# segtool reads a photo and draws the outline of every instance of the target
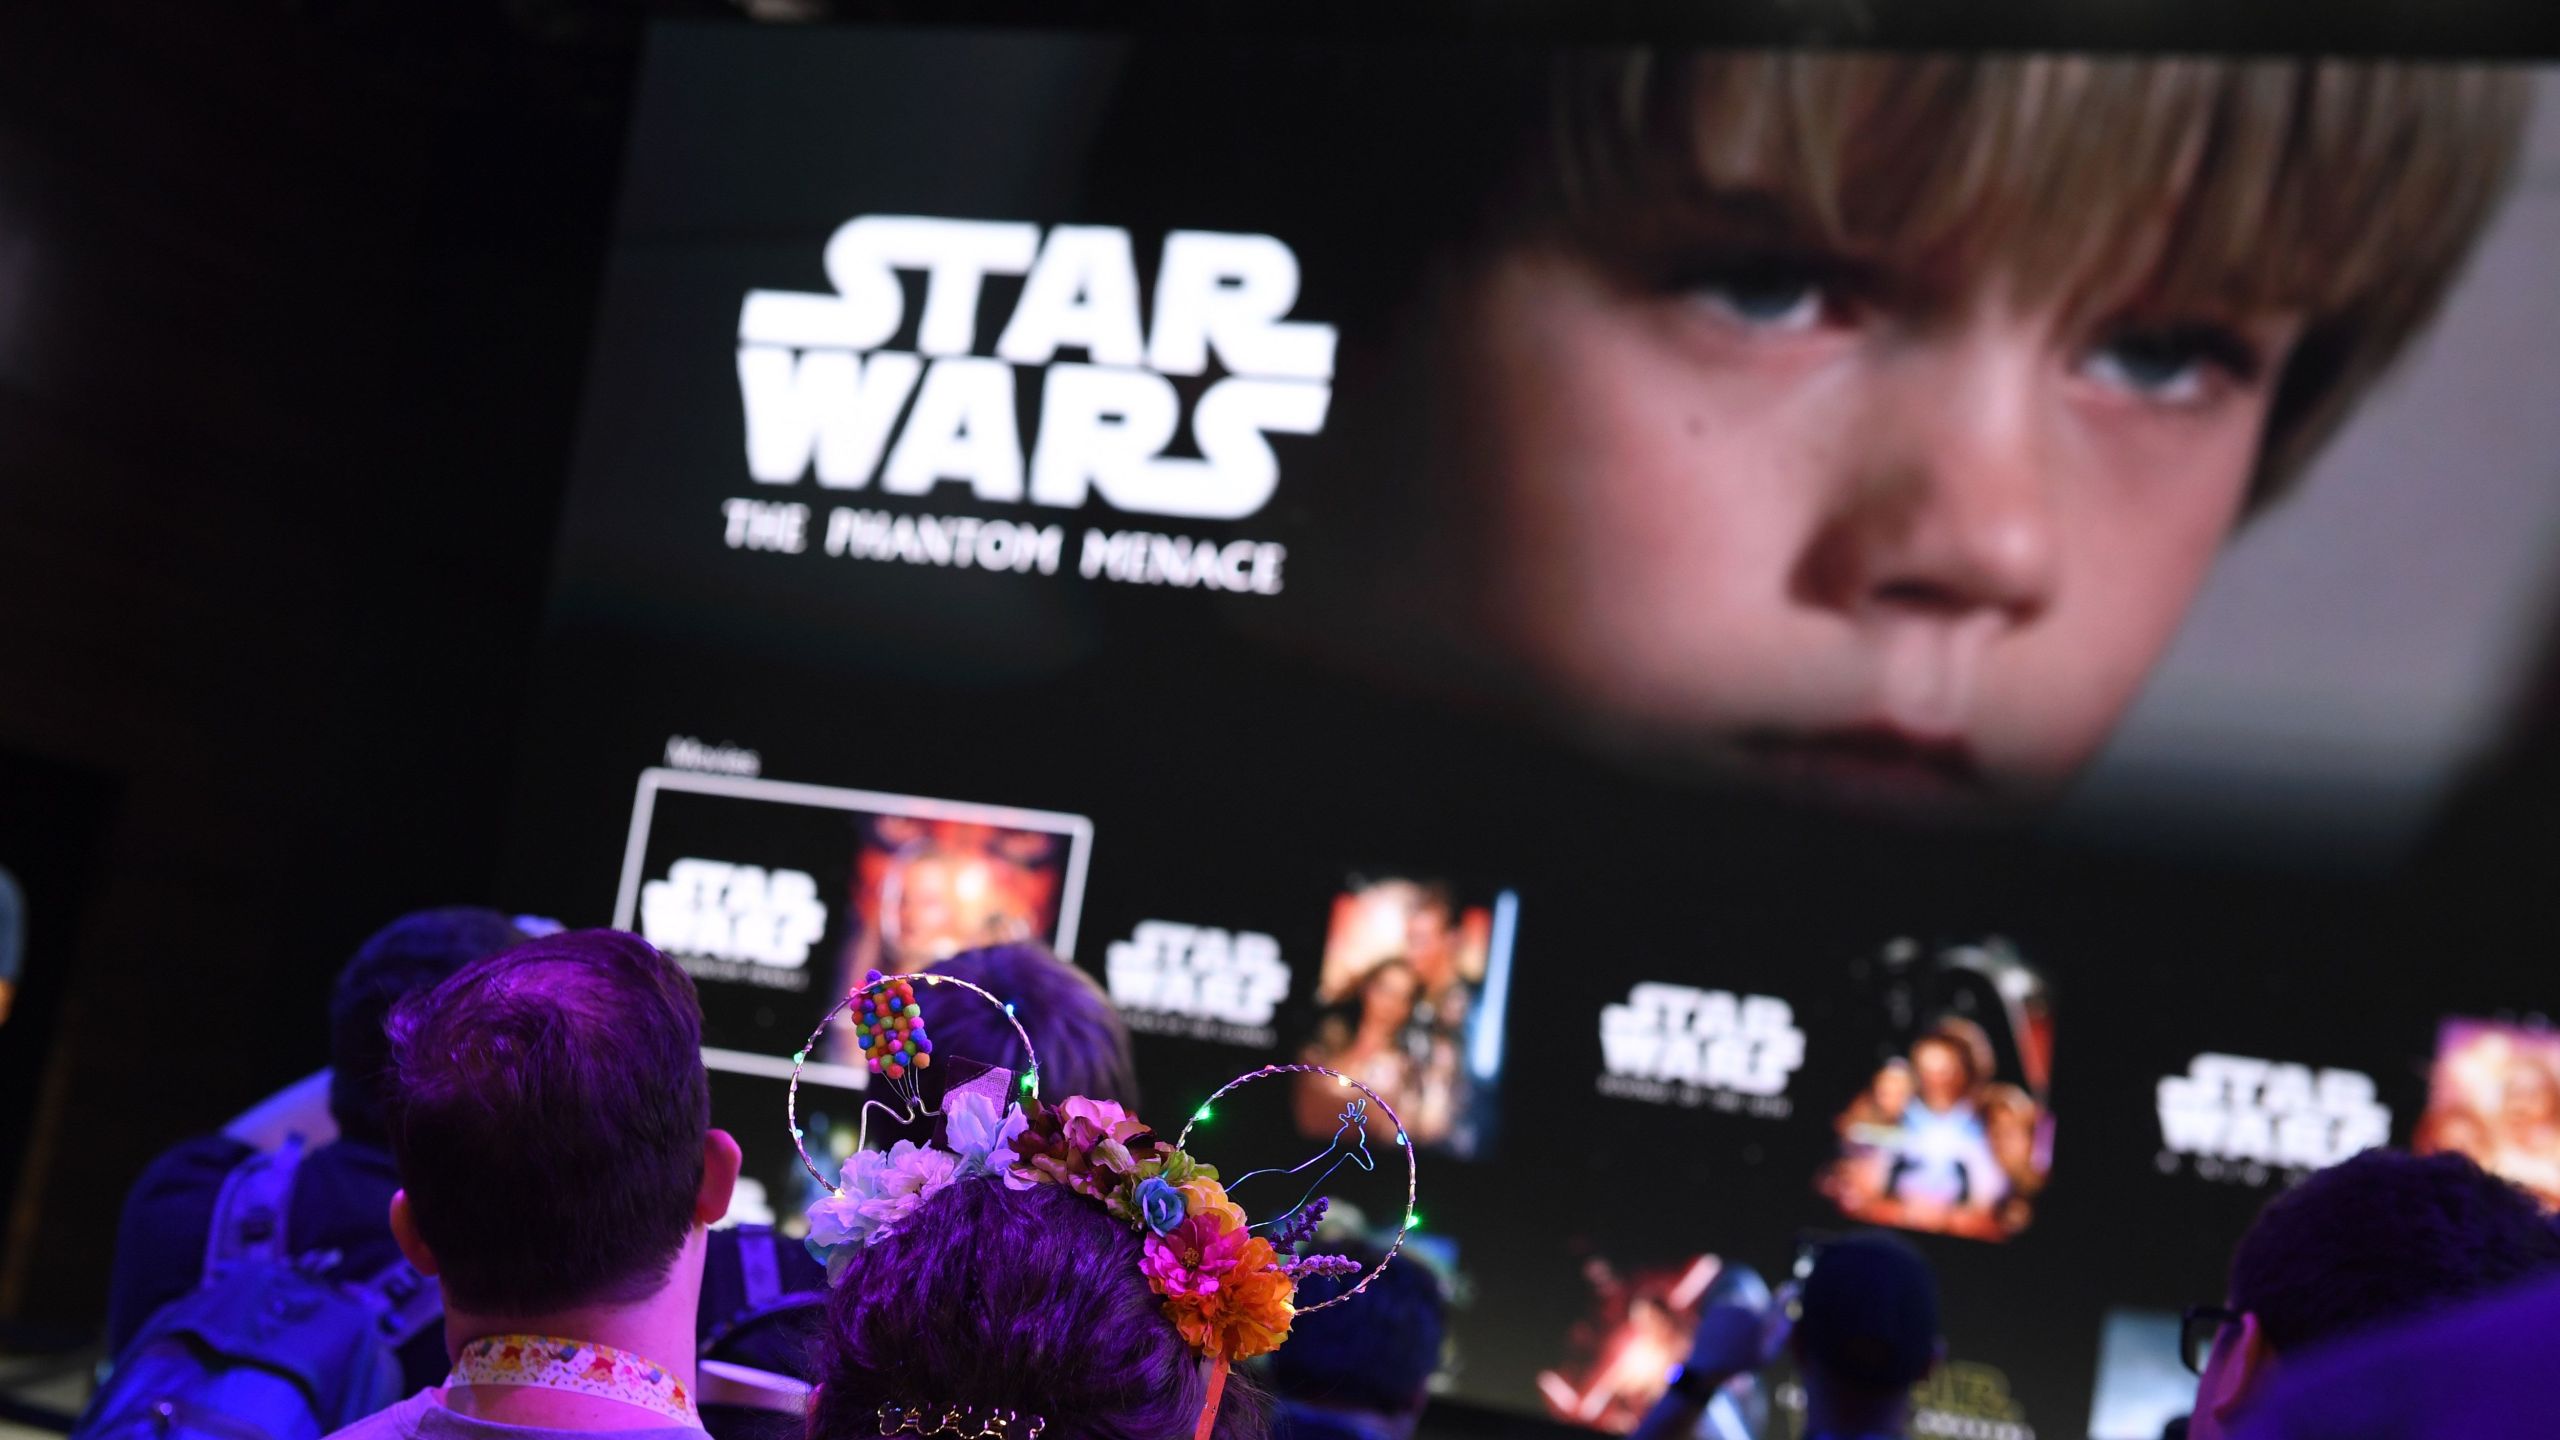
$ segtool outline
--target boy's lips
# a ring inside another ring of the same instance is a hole
[[[1738,749],[1752,769],[1780,783],[1853,801],[1902,804],[1979,800],[1989,794],[1989,782],[1970,746],[1961,737],[1920,735],[1888,724],[1868,724],[1820,730],[1760,731],[1744,738]]]

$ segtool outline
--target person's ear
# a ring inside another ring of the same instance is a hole
[[[2231,1342],[2230,1377],[2221,1394],[2213,1399],[2212,1406],[2216,1420],[2231,1419],[2254,1392],[2262,1387],[2275,1366],[2276,1354],[2254,1313],[2244,1313],[2238,1323],[2238,1333]]]
[[[420,1236],[406,1192],[402,1189],[395,1192],[389,1204],[389,1224],[394,1238],[404,1258],[422,1275],[432,1277],[440,1273],[437,1261]]]
[[[703,1170],[694,1213],[697,1222],[706,1226],[716,1224],[727,1215],[742,1165],[742,1151],[737,1141],[727,1131],[714,1128],[706,1132]]]

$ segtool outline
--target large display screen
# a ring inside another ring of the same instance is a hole
[[[2548,957],[2436,953],[2426,864],[2530,714],[2560,570],[2560,76],[2485,64],[1165,41],[997,31],[669,29],[654,34],[642,76],[513,828],[517,892],[571,920],[639,928],[698,977],[721,1114],[750,1152],[746,1211],[790,1222],[807,1189],[783,1128],[782,1077],[851,978],[1034,939],[1092,971],[1134,1030],[1147,1113],[1178,1120],[1228,1076],[1272,1061],[1327,1063],[1391,1096],[1422,1155],[1421,1234],[1459,1280],[1451,1389],[1463,1401],[1603,1429],[1631,1425],[1719,1287],[1787,1271],[1807,1237],[1875,1224],[1907,1231],[1941,1271],[1951,1361],[1921,1397],[1924,1434],[2134,1434],[2180,1409],[2167,1315],[2219,1297],[2230,1243],[2287,1179],[2376,1143],[2461,1148],[2550,1193],[2560,1161]],[[1274,1144],[1354,1133],[1335,1090],[1317,1082],[1234,1118]],[[840,1155],[865,1074],[820,1036],[802,1123]],[[1786,1434],[1790,1387],[1731,1420]]]

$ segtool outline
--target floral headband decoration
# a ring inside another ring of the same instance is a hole
[[[1037,1097],[1038,1058],[1010,1005],[971,983],[933,973],[888,977],[875,970],[828,1013],[794,1062],[790,1108],[792,1138],[807,1171],[830,1192],[809,1208],[808,1244],[836,1284],[861,1247],[897,1232],[937,1192],[963,1180],[992,1179],[1016,1190],[1054,1184],[1086,1197],[1144,1236],[1140,1267],[1180,1335],[1213,1365],[1198,1436],[1209,1436],[1231,1363],[1278,1349],[1296,1316],[1342,1303],[1366,1288],[1397,1256],[1415,1217],[1416,1163],[1410,1140],[1386,1097],[1351,1076],[1310,1064],[1271,1064],[1232,1079],[1209,1096],[1170,1144],[1116,1103],[1074,1096],[1048,1106]],[[809,1156],[795,1113],[799,1071],[839,1013],[852,1009],[869,1064],[900,1103],[865,1102],[864,1131],[872,1107],[908,1124],[935,1115],[944,1121],[943,1145],[898,1141],[886,1151],[858,1148],[832,1183]],[[1253,1081],[1304,1072],[1329,1076],[1347,1095],[1327,1148],[1296,1166],[1251,1171],[1228,1182],[1186,1149],[1192,1129],[1210,1120],[1216,1103]],[[984,1083],[953,1088],[938,1111],[923,1103],[916,1072],[930,1068],[933,1051],[912,991],[915,983],[959,985],[1002,1009],[1030,1057],[1015,1099]],[[1374,1171],[1370,1133],[1389,1127],[1406,1163],[1405,1210],[1392,1242],[1373,1268],[1341,1255],[1306,1253],[1330,1204],[1321,1188],[1346,1165]],[[1294,1203],[1258,1223],[1230,1195],[1251,1181],[1271,1177],[1306,1179]],[[1357,1282],[1302,1312],[1293,1303],[1300,1278],[1358,1275]],[[1373,1128],[1369,1106],[1385,1121]]]

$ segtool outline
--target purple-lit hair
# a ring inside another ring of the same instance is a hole
[[[933,972],[972,982],[1016,1007],[1016,1016],[1038,1051],[1044,1096],[1080,1095],[1138,1109],[1140,1098],[1128,1030],[1097,981],[1036,943],[1015,943],[970,950],[933,965]],[[919,986],[917,998],[938,1048],[958,1057],[1019,1071],[1025,1063],[1020,1040],[1001,1015],[974,994],[940,987]]]
[[[831,1297],[815,1350],[821,1387],[809,1419],[809,1440],[872,1440],[882,1404],[1009,1409],[1046,1418],[1043,1440],[1190,1440],[1207,1392],[1206,1362],[1178,1333],[1140,1269],[1141,1237],[1089,1199],[1052,1184],[1016,1191],[995,1179],[954,1183],[929,1199],[893,1233],[860,1251]],[[1267,1400],[1240,1373],[1229,1378],[1213,1440],[1268,1440]]]
[[[385,1090],[386,1127],[414,1222],[438,1262],[447,1296],[482,1311],[521,1316],[639,1299],[659,1290],[690,1231],[704,1167],[709,1087],[700,1056],[700,1011],[693,983],[675,964],[637,935],[590,929],[533,940],[471,965],[398,1003],[388,1023],[390,1074]]]
[[[2560,1237],[2533,1197],[2456,1152],[2422,1157],[2376,1148],[2318,1172],[2268,1202],[2235,1250],[2229,1281],[2230,1305],[2255,1315],[2269,1343],[2284,1354],[2391,1320],[2428,1312],[2541,1275],[2560,1273]]]

